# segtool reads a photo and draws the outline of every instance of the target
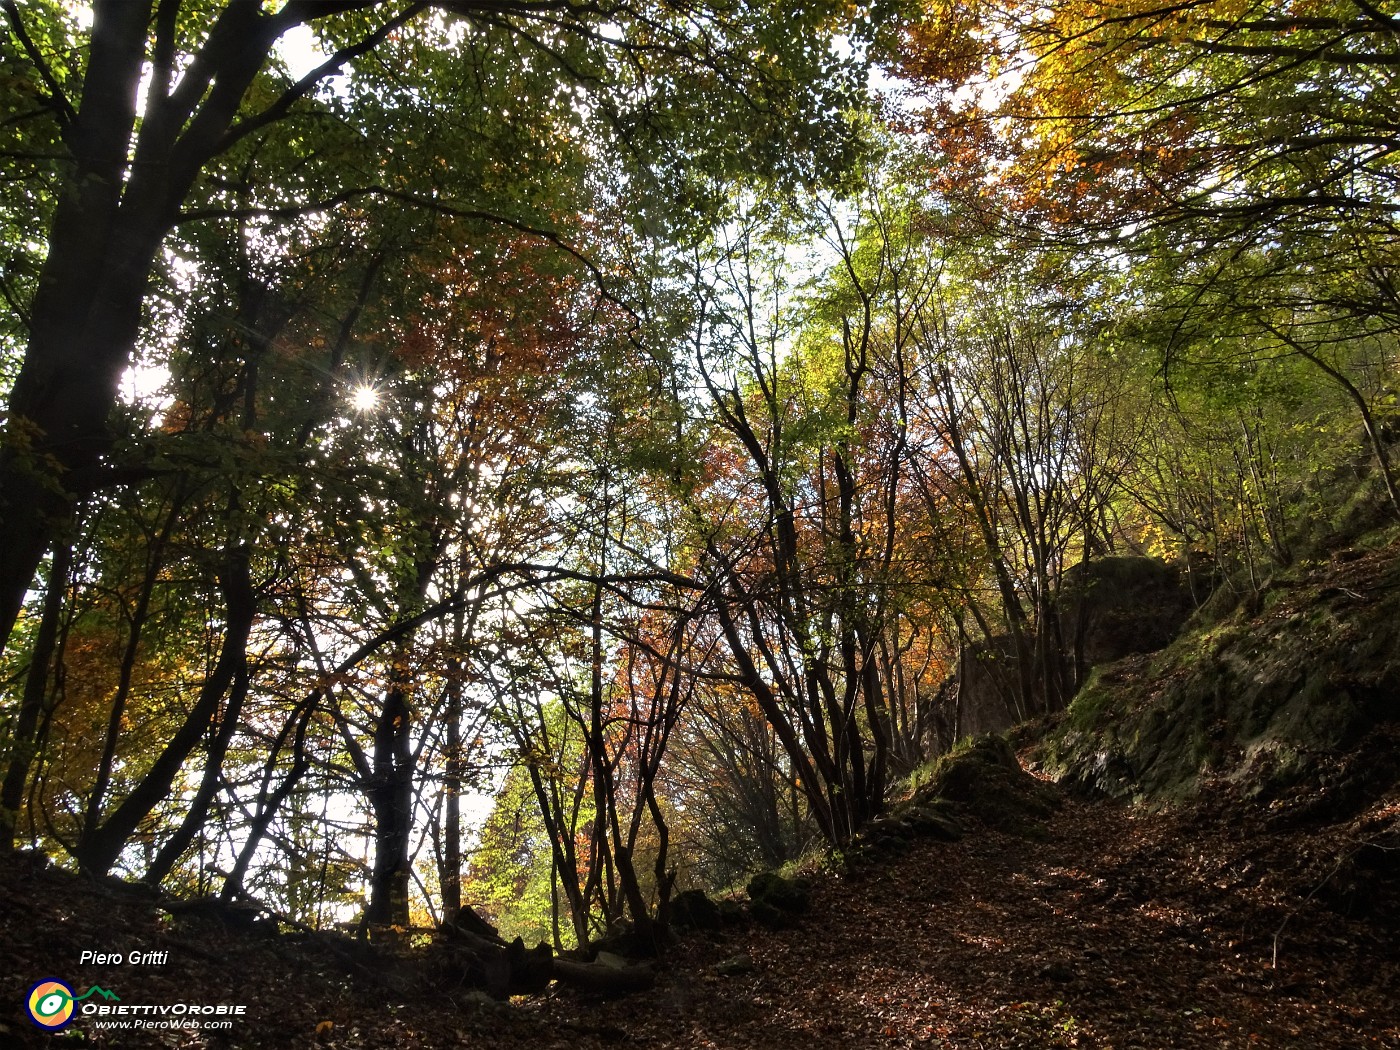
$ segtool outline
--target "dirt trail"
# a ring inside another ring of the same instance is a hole
[[[1069,802],[1051,819],[1044,842],[985,832],[951,845],[919,841],[905,856],[867,874],[826,881],[817,890],[812,915],[798,930],[728,935],[694,952],[654,996],[624,1003],[591,1033],[571,997],[562,996],[532,1009],[576,1028],[572,1034],[660,1047],[1084,1047],[1149,1050],[1240,1047],[1400,1047],[1400,962],[1391,930],[1344,918],[1299,894],[1275,866],[1291,854],[1292,839],[1232,824],[1208,831],[1188,818],[1138,814],[1104,803]],[[715,959],[749,953],[757,969],[750,975],[725,978],[713,973]]]
[[[1261,810],[1151,816],[1106,803],[1064,802],[1038,840],[977,830],[955,844],[917,838],[902,855],[857,874],[819,877],[810,912],[796,928],[775,933],[754,928],[691,936],[672,954],[653,992],[604,1003],[564,991],[507,1005],[429,991],[389,977],[353,979],[293,939],[183,929],[137,897],[90,886],[51,869],[37,873],[14,858],[0,862],[0,1046],[95,1046],[107,1048],[486,1048],[500,1050],[622,1046],[696,1048],[1084,1048],[1159,1050],[1202,1048],[1400,1048],[1400,926],[1393,900],[1368,896],[1369,915],[1347,919],[1325,905],[1344,901],[1346,839],[1338,829],[1300,833],[1268,830]],[[109,984],[133,1000],[248,1002],[249,1014],[230,1034],[73,1032],[54,1042],[26,1023],[19,1005],[31,982],[47,976]],[[72,965],[97,928],[112,946],[169,949],[171,965],[151,970],[82,971]],[[715,964],[744,953],[752,959],[751,973],[720,977]]]

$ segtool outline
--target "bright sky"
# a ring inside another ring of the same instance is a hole
[[[307,25],[302,24],[294,27],[284,34],[276,44],[276,52],[286,65],[291,76],[298,79],[305,75],[326,59],[327,55],[320,47],[313,32]]]

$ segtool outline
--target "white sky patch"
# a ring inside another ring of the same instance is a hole
[[[959,87],[953,97],[959,110],[964,110],[972,105],[985,112],[994,112],[1013,94],[1021,87],[1029,70],[1030,57],[1025,55],[1025,60],[992,77],[973,81]]]
[[[312,29],[307,24],[297,24],[284,33],[274,45],[274,53],[283,62],[293,80],[299,80],[323,63],[329,56],[321,47]],[[145,62],[136,97],[137,113],[145,113],[154,69],[151,63]],[[72,9],[81,29],[90,28],[92,17],[91,9],[84,6]],[[329,78],[332,83],[338,78]]]
[[[139,405],[161,410],[168,408],[174,401],[166,391],[172,376],[167,366],[159,363],[139,363],[128,367],[122,375],[120,395],[124,403],[131,405]]]
[[[291,76],[298,80],[324,62],[328,56],[322,49],[312,29],[307,24],[298,24],[284,33],[275,45],[275,51],[286,66]]]
[[[87,30],[91,28],[94,20],[94,12],[90,3],[68,1],[64,6],[65,11],[73,18],[80,29]]]

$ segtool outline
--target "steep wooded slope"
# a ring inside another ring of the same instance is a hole
[[[1108,801],[1064,800],[1056,807],[1041,786],[1034,807],[1044,818],[1016,834],[986,828],[964,809],[969,834],[954,843],[932,834],[895,836],[855,871],[818,874],[808,915],[786,931],[739,924],[681,941],[650,992],[610,1002],[562,990],[514,1004],[492,1004],[476,993],[415,982],[409,964],[364,971],[318,942],[229,931],[209,918],[165,918],[152,902],[19,859],[0,861],[0,944],[5,945],[0,1046],[41,1046],[49,1041],[22,1017],[20,1001],[31,981],[50,975],[115,988],[130,1001],[242,1001],[250,1011],[229,1033],[99,1032],[78,1025],[58,1046],[149,1047],[562,1047],[1026,1047],[1176,1048],[1400,1046],[1400,959],[1393,880],[1383,878],[1364,899],[1346,891],[1370,833],[1400,807],[1380,806],[1344,826],[1282,829],[1269,822],[1269,811],[1226,799],[1158,814]],[[77,967],[77,953],[88,945],[169,950],[170,963],[159,969]]]
[[[1054,777],[1117,797],[1160,801],[1193,797],[1211,780],[1235,782],[1246,797],[1306,816],[1314,806],[1318,817],[1346,818],[1393,789],[1400,774],[1391,728],[1400,717],[1400,545],[1393,541],[1376,550],[1354,545],[1279,572],[1223,616],[1207,607],[1192,627],[1158,655],[1133,657],[1099,669],[1043,745],[1045,767]]]
[[[1057,725],[1019,731],[1035,781],[1020,772],[1008,745],[993,738],[961,751],[858,847],[815,874],[809,912],[786,930],[735,920],[713,932],[688,934],[661,963],[655,988],[623,999],[603,1000],[560,989],[509,1004],[491,1002],[418,947],[372,952],[339,938],[247,927],[247,916],[185,907],[127,888],[84,881],[31,855],[0,856],[0,1048],[57,1045],[114,1047],[612,1047],[1094,1047],[1145,1050],[1232,1047],[1400,1047],[1400,546],[1372,535],[1278,573],[1252,598],[1206,610],[1166,651],[1104,667]],[[97,1030],[86,1017],[57,1039],[40,1032],[23,1014],[27,989],[45,977],[115,989],[129,1002],[240,1002],[249,1010],[228,1032]],[[169,952],[161,967],[80,965],[85,950]]]

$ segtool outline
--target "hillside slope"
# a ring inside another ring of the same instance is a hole
[[[739,925],[682,941],[650,992],[611,1002],[560,990],[511,1005],[485,1003],[478,994],[414,984],[392,968],[360,973],[315,941],[229,932],[204,920],[170,922],[145,901],[13,858],[0,862],[0,938],[8,963],[0,980],[0,1046],[202,1047],[578,1047],[1025,1047],[1171,1048],[1400,1046],[1400,929],[1392,902],[1373,900],[1369,913],[1347,915],[1329,886],[1344,848],[1331,830],[1272,829],[1265,811],[1195,807],[1155,814],[1108,801],[1065,800],[1021,835],[978,826],[959,842],[913,837],[880,862],[817,877],[811,911],[796,927],[777,932]],[[242,1001],[249,1011],[229,1032],[102,1032],[83,1019],[61,1039],[39,1034],[18,1006],[29,984],[47,975],[116,989],[128,1001]],[[97,945],[170,951],[161,969],[78,967],[77,952]]]
[[[778,932],[739,922],[684,938],[662,963],[654,989],[611,1001],[559,989],[504,1005],[486,1000],[419,947],[369,952],[333,935],[277,933],[234,913],[178,905],[129,888],[86,882],[29,854],[0,855],[0,1047],[209,1048],[531,1047],[950,1047],[1086,1047],[1149,1050],[1237,1047],[1400,1047],[1400,544],[1356,545],[1277,574],[1253,600],[1200,616],[1167,650],[1105,667],[1040,741],[1023,728],[1024,758],[1040,779],[1021,774],[1009,746],[994,738],[953,756],[909,803],[912,817],[940,791],[938,809],[968,831],[959,839],[941,818],[884,820],[861,846],[816,875],[808,915]],[[100,1028],[88,1014],[57,1036],[40,1031],[24,1013],[30,987],[47,977],[110,991],[127,1004],[234,1003],[246,1009],[224,1030]],[[84,950],[121,955],[119,963],[83,962]],[[161,962],[132,964],[132,951]]]
[[[1400,542],[1379,549],[1347,548],[1337,556],[1277,573],[1256,595],[1218,619],[1205,615],[1159,654],[1135,657],[1098,669],[1041,748],[1046,769],[1054,778],[1117,797],[1160,802],[1194,797],[1205,784],[1223,780],[1251,800],[1289,811],[1298,820],[1347,818],[1394,791],[1400,779],[1400,756],[1394,746],[1394,728],[1400,719]]]

